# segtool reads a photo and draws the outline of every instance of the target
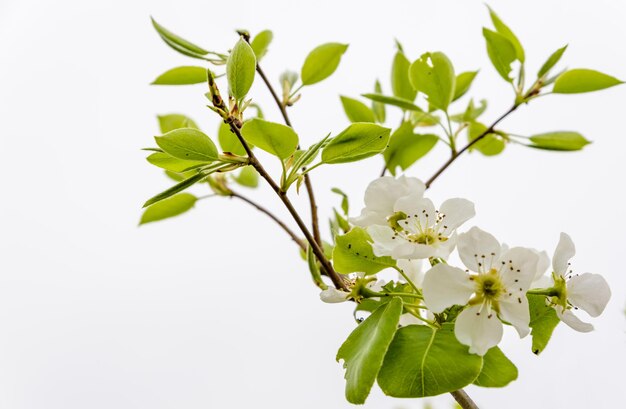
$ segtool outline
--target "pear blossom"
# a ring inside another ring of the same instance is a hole
[[[551,289],[555,294],[548,300],[556,311],[558,318],[575,330],[581,332],[588,332],[593,330],[593,325],[582,321],[573,313],[572,309],[582,309],[592,317],[597,317],[603,312],[611,296],[611,291],[605,279],[600,274],[585,273],[580,275],[574,274],[570,269],[570,260],[575,254],[575,246],[570,236],[565,233],[561,233],[559,242],[555,250],[552,263],[553,271],[552,275],[553,285]]]
[[[366,190],[364,199],[365,207],[358,217],[350,218],[349,221],[353,224],[360,227],[367,227],[371,225],[386,225],[388,216],[394,213],[394,207],[395,203],[399,198],[412,194],[422,197],[426,188],[423,182],[416,178],[403,176],[396,178],[389,176],[376,179],[369,184]]]
[[[534,250],[518,247],[509,249],[498,242],[495,237],[474,226],[466,233],[460,234],[458,238],[458,253],[467,271],[441,263],[434,266],[425,275],[423,285],[424,302],[432,312],[439,313],[454,305],[468,305],[456,318],[455,327],[455,335],[461,343],[470,347],[468,351],[482,356],[491,348],[499,343],[503,334],[503,322],[513,325],[521,338],[529,334],[529,308],[526,293],[535,275],[539,258]]]
[[[337,289],[333,287],[329,287],[321,291],[320,296],[321,301],[328,303],[339,303],[347,301],[350,296],[350,293]]]
[[[439,210],[436,210],[432,201],[416,193],[397,199],[393,207],[393,212],[388,214],[385,225],[371,225],[366,229],[373,241],[373,251],[376,256],[390,256],[395,259],[422,259],[432,257],[447,258],[454,248],[456,239],[456,229],[466,221],[475,215],[474,204],[468,200],[459,198],[449,199],[443,202]]]
[[[422,287],[423,277],[424,275],[422,269],[422,261],[420,260],[400,259],[402,260],[397,260],[397,266],[408,278],[414,284],[418,287]],[[399,280],[406,280],[403,276],[399,274]]]

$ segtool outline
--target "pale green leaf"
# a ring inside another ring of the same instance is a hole
[[[210,52],[188,41],[166,29],[166,28],[157,23],[152,17],[151,19],[154,27],[165,43],[175,50],[187,56],[198,58],[200,58]]]
[[[202,67],[194,66],[181,66],[169,70],[161,75],[153,81],[152,85],[186,85],[202,83],[207,83],[207,69]]]
[[[506,356],[497,345],[487,351],[483,358],[483,365],[480,374],[473,383],[476,385],[483,387],[503,387],[507,385],[518,378],[518,369]]]
[[[374,113],[368,106],[361,102],[355,99],[343,96],[340,96],[344,111],[351,122],[375,122],[375,118]]]
[[[551,132],[534,135],[529,138],[532,143],[531,147],[548,150],[565,151],[573,151],[580,150],[591,142],[584,138],[580,133],[568,131],[558,131],[554,132]]]
[[[463,72],[456,76],[454,95],[452,100],[455,101],[460,98],[467,93],[474,79],[478,73],[478,71],[469,71],[467,72]]]
[[[386,112],[385,105],[380,102],[372,101],[372,111],[374,112],[377,123],[384,123],[386,119]],[[376,80],[374,88],[374,92],[379,95],[382,94],[382,88],[380,82]]]
[[[201,165],[206,164],[206,161],[187,160],[176,158],[164,152],[156,152],[151,154],[146,158],[148,162],[160,168],[176,173],[180,173],[190,168]]]
[[[525,60],[525,55],[524,50],[518,38],[512,31],[499,17],[490,7],[488,7],[491,19],[493,23],[497,33],[508,39],[515,48],[516,56],[519,61],[523,63]]]
[[[413,125],[409,122],[404,122],[390,137],[388,148],[384,152],[385,162],[388,170],[394,175],[396,174],[396,168],[399,167],[404,171],[426,154],[436,145],[438,138],[436,135],[428,134],[415,134],[413,131]]]
[[[419,59],[418,59],[411,64],[409,74],[410,81],[413,87],[427,96],[429,104],[439,109],[446,111],[454,95],[456,78],[452,64],[446,55],[440,52],[424,53]]]
[[[197,123],[190,118],[184,115],[180,114],[168,114],[157,116],[161,133],[164,134],[169,132],[175,129],[184,128],[194,128],[198,129]]]
[[[208,175],[202,173],[198,173],[182,181],[163,192],[162,192],[148,200],[143,206],[144,208],[159,202],[168,198],[182,191],[199,182]]]
[[[395,106],[409,111],[423,112],[423,110],[417,106],[411,101],[396,97],[390,96],[374,93],[365,93],[367,94],[362,94],[362,96],[376,102],[382,103],[383,104]]]
[[[486,156],[494,156],[500,154],[505,148],[505,142],[500,136],[494,133],[488,133],[487,135],[482,137],[479,141],[475,143],[471,146],[470,150],[476,150]],[[468,140],[469,142],[473,141],[489,129],[484,124],[477,122],[471,122],[468,128]]]
[[[156,136],[155,139],[158,146],[166,153],[178,159],[192,160],[210,162],[217,160],[218,155],[216,147],[209,137],[197,129],[191,128],[180,128],[171,131],[161,136]]]
[[[371,244],[373,242],[367,232],[363,229],[358,227],[353,227],[348,234],[336,237],[336,245],[333,252],[333,264],[336,271],[343,274],[358,272],[369,274],[374,274],[382,270],[396,265],[396,261],[390,257],[378,257],[374,255]]]
[[[494,67],[503,79],[508,82],[512,82],[510,75],[512,69],[511,64],[517,59],[517,55],[515,47],[507,38],[498,33],[483,27],[483,32],[486,42],[488,55]]]
[[[181,193],[163,200],[151,206],[144,211],[140,221],[140,225],[161,220],[179,215],[188,211],[194,206],[197,200],[196,196],[188,193]]]
[[[284,125],[263,120],[258,118],[254,118],[244,124],[241,132],[246,140],[257,147],[282,159],[286,158],[293,154],[299,142],[298,136],[292,128]]]
[[[264,57],[273,38],[273,33],[269,30],[265,30],[258,33],[253,39],[250,44],[251,48],[252,48],[255,54],[257,61],[259,61]]]
[[[241,170],[237,176],[234,179],[237,183],[245,187],[254,188],[258,187],[259,178],[259,174],[253,166],[244,166]]]
[[[308,54],[302,67],[300,76],[303,85],[311,85],[319,82],[327,78],[334,73],[338,66],[342,56],[348,48],[348,44],[332,43],[327,43],[317,47]]]
[[[230,94],[238,101],[242,100],[246,96],[252,85],[255,77],[256,67],[256,59],[254,51],[244,39],[241,37],[232,50],[228,58],[226,66],[226,73],[228,81]]]
[[[537,76],[540,78],[547,74],[559,61],[566,50],[568,46],[567,45],[557,50],[552,54],[550,56],[542,66],[538,72]]]
[[[392,64],[391,81],[392,92],[394,96],[410,101],[414,101],[418,92],[413,87],[409,79],[409,68],[411,64],[403,52],[399,50],[396,53]]]
[[[338,188],[335,187],[331,189],[332,192],[337,194],[341,196],[342,197],[341,206],[343,213],[347,216],[349,212],[349,200],[347,194]]]
[[[532,345],[532,352],[538,356],[546,347],[556,326],[558,325],[560,321],[554,309],[546,304],[546,297],[541,295],[532,295],[528,294],[527,297],[529,302],[530,320],[529,325],[531,329]]]
[[[553,90],[554,93],[567,94],[591,92],[604,89],[618,85],[624,82],[612,76],[594,70],[586,69],[573,69],[564,72],[556,78]]]
[[[396,332],[402,309],[402,301],[395,296],[391,301],[381,306],[377,309],[351,333],[338,351],[336,359],[344,361],[346,385],[345,394],[348,401],[354,404],[360,404],[364,403],[375,381],[389,346],[393,339]]]
[[[341,133],[335,137],[326,145],[322,151],[322,162],[329,164],[343,163],[357,161],[374,155],[381,152],[386,148],[390,134],[390,129],[371,123],[353,123]]]
[[[230,152],[237,155],[244,156],[247,154],[243,146],[236,135],[231,131],[230,125],[223,122],[221,122],[218,129],[218,141],[221,147],[224,152]]]

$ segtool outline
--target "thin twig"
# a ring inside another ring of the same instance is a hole
[[[464,409],[480,409],[476,404],[463,389],[459,389],[459,390],[451,392],[450,393],[461,407]]]

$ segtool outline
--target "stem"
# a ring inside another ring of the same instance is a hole
[[[481,140],[490,133],[493,132],[496,125],[519,107],[520,103],[515,103],[512,107],[491,124],[491,126],[476,138],[470,142],[460,150],[452,154],[450,158],[444,163],[426,183],[426,188],[429,188],[432,184],[453,162],[466,151],[475,144]]]
[[[418,293],[420,293],[420,291],[417,286],[413,283],[411,279],[409,279],[402,269],[396,266],[392,267],[401,275],[414,290]]]
[[[305,185],[309,199],[311,218],[311,223],[314,237],[316,242],[320,245],[322,244],[321,236],[319,228],[319,223],[318,210],[311,181],[309,175],[305,172],[304,177]],[[259,64],[257,64],[256,71],[266,85],[280,111],[286,125],[293,128],[292,124],[289,118],[286,107],[281,100],[262,69]]]
[[[303,251],[306,251],[306,246],[302,240],[281,220],[275,215],[270,211],[252,200],[242,195],[231,190],[229,196],[232,198],[237,198],[249,204],[254,207],[261,212],[265,214],[269,217],[281,227],[292,239]]]
[[[459,389],[459,390],[451,392],[450,393],[459,405],[464,409],[480,409],[476,404],[463,389]]]

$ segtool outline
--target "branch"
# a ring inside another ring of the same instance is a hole
[[[456,391],[450,392],[459,405],[464,409],[480,409],[476,404],[462,388]]]
[[[254,207],[261,212],[265,214],[269,217],[281,227],[301,249],[306,252],[306,247],[302,240],[281,220],[271,212],[267,209],[248,198],[240,194],[230,190],[230,198],[237,198],[249,204]]]
[[[445,162],[425,184],[428,189],[436,179],[462,154],[485,137],[489,134],[493,132],[496,125],[519,107],[520,104],[516,103],[506,112],[502,115],[486,130],[460,150],[452,154],[450,158]]]

